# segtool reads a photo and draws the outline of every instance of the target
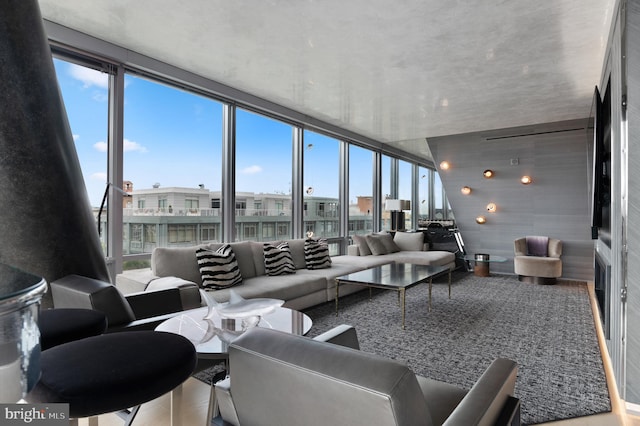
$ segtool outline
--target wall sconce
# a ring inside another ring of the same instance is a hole
[[[524,175],[526,176],[522,176],[520,180],[522,184],[527,185],[531,183],[532,183],[532,178],[530,176]]]
[[[472,192],[471,188],[467,186],[463,186],[461,189],[461,193],[464,195],[468,195]]]
[[[477,224],[481,224],[481,225],[486,223],[486,218],[483,216],[479,216],[475,218]]]
[[[492,202],[486,206],[487,211],[491,213],[495,213],[497,208],[496,204]]]
[[[493,177],[494,176],[494,172],[492,170],[488,169],[486,170],[484,170],[483,173],[484,178],[489,179]]]
[[[446,161],[442,161],[440,164],[441,171],[442,170],[449,170],[450,166],[450,164]]]

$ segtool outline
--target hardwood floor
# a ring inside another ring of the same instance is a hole
[[[613,373],[610,359],[605,344],[600,321],[596,320],[596,326],[612,401],[612,412],[554,422],[545,423],[545,426],[640,426],[640,417],[626,415],[624,402],[619,397],[617,387],[613,378]],[[182,395],[181,414],[180,418],[183,426],[209,426],[206,420],[210,391],[210,387],[194,378],[190,378],[183,384]],[[144,404],[141,408],[133,424],[137,426],[158,426],[170,424],[170,398],[168,394]],[[121,418],[114,414],[99,415],[98,421],[101,426],[122,426],[123,422]],[[589,285],[594,318],[598,318],[598,312],[593,285]],[[88,425],[87,419],[81,419],[79,425]]]

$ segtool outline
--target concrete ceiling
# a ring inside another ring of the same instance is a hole
[[[426,158],[431,158],[424,138],[587,117],[589,113],[594,86],[598,84],[615,0],[304,0],[237,0],[38,0],[44,18],[258,96],[313,117]]]

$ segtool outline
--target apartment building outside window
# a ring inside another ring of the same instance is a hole
[[[353,145],[349,145],[349,173],[348,184],[349,198],[348,225],[349,235],[360,234],[364,234],[366,229],[372,229],[373,225],[373,180],[374,152],[368,149]]]
[[[322,220],[329,216],[334,218],[338,224],[339,195],[340,157],[341,141],[337,139],[311,131],[305,129],[304,134],[303,154],[304,168],[303,182],[304,191],[303,195],[304,199],[303,209],[305,218],[320,220],[313,230],[305,226],[305,235],[310,235],[327,238],[340,236],[336,233],[327,232],[327,228],[322,225]],[[310,217],[309,209],[310,205],[313,210]]]
[[[403,191],[411,187],[411,163],[359,145],[239,107],[231,107],[235,115],[233,134],[233,175],[235,194],[222,193],[223,111],[229,108],[220,101],[202,94],[207,90],[192,92],[145,72],[130,72],[125,68],[106,68],[76,65],[80,60],[75,57],[73,63],[57,58],[55,63],[90,201],[96,215],[107,183],[123,182],[122,189],[133,195],[123,200],[122,213],[112,210],[101,219],[121,215],[121,224],[101,235],[106,256],[107,243],[122,247],[120,254],[132,259],[148,258],[154,248],[169,245],[189,245],[223,240],[223,226],[235,227],[235,240],[270,241],[308,235],[333,239],[330,244],[333,255],[340,253],[347,235],[368,233],[385,225],[383,208],[384,196],[405,196]],[[420,216],[446,216],[451,214],[440,184],[434,179],[419,184]],[[122,126],[110,126],[109,99],[116,92],[122,93]],[[223,217],[224,202],[234,203],[236,215]],[[121,150],[122,159],[112,155],[112,143]],[[295,230],[292,214],[296,210],[301,217]],[[293,162],[294,146],[298,151],[302,164]],[[298,198],[291,192],[300,181]],[[373,224],[376,211],[383,223]],[[429,169],[423,168],[426,176],[434,173]],[[381,188],[381,194],[374,194],[374,187]],[[432,206],[430,210],[422,207],[423,203]],[[109,211],[109,199],[104,212]]]

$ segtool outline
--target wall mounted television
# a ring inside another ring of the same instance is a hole
[[[593,239],[600,239],[610,246],[610,233],[611,225],[610,221],[611,201],[611,97],[609,80],[602,98],[600,92],[596,86],[594,93],[591,114],[587,128],[588,144],[592,146],[591,173],[591,235]]]

